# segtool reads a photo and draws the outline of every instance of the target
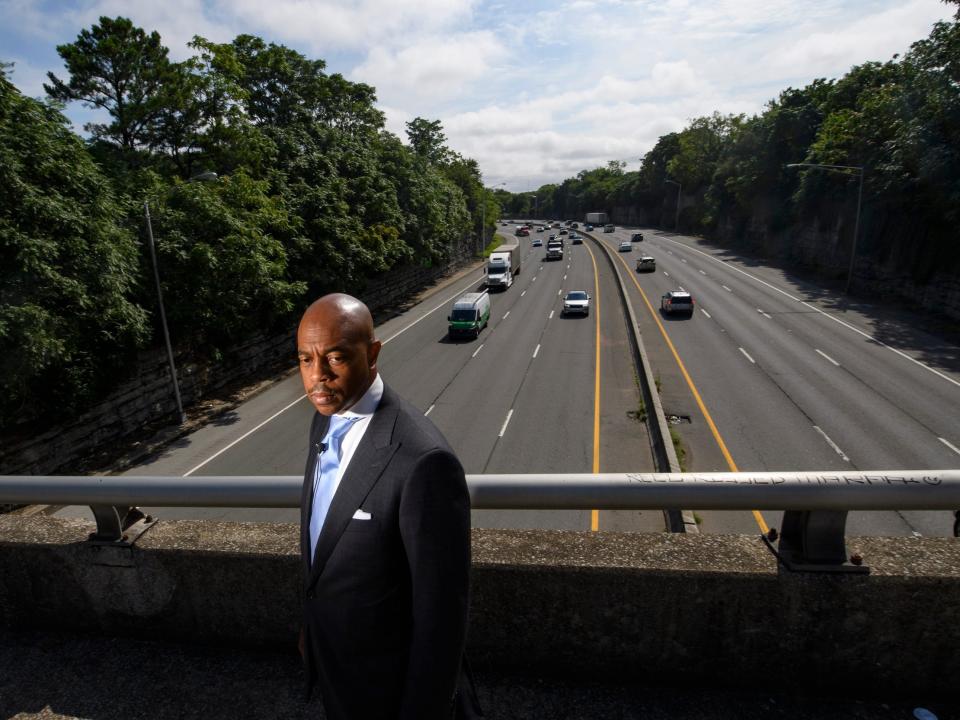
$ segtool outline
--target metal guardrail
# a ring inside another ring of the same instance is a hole
[[[567,474],[509,474],[467,475],[467,481],[473,509],[656,509],[678,507],[708,510],[786,510],[781,531],[764,538],[782,561],[792,569],[865,571],[849,563],[844,538],[846,515],[849,510],[955,510],[960,507],[960,470],[899,471],[882,470],[855,472],[774,472]],[[92,539],[103,542],[122,542],[156,520],[144,517],[136,506],[299,508],[302,476],[0,476],[0,503],[92,506],[99,529]]]

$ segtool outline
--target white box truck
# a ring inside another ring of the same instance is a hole
[[[487,288],[501,288],[505,290],[511,286],[515,275],[519,274],[521,268],[519,246],[514,246],[505,248],[501,246],[489,256],[486,271],[486,279],[485,284]]]
[[[589,213],[586,213],[586,217],[585,221],[587,224],[591,224],[595,226],[601,226],[607,224],[608,220],[606,213],[598,212],[593,212]]]

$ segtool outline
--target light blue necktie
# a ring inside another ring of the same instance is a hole
[[[340,464],[341,454],[341,440],[353,423],[360,418],[356,416],[348,417],[333,415],[330,419],[328,430],[321,444],[322,451],[314,478],[313,500],[310,518],[310,537],[311,561],[315,552],[318,539],[335,492],[335,481]]]

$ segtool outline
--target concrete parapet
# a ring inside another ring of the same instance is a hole
[[[815,575],[782,573],[758,537],[747,536],[474,530],[473,594],[469,653],[477,668],[609,681],[685,683],[731,687],[804,688],[825,693],[954,695],[960,661],[960,542],[945,538],[849,538],[848,544],[873,569],[870,575]],[[292,525],[161,520],[140,538],[133,549],[96,547],[82,542],[93,527],[82,521],[35,517],[0,516],[0,608],[4,626],[86,631],[100,634],[261,647],[293,647],[299,622],[298,528]]]

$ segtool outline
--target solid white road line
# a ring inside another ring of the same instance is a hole
[[[509,315],[511,311],[507,311],[503,316],[502,319],[506,319]]]
[[[846,455],[832,439],[818,426],[812,426],[821,435],[830,446],[844,461],[849,463],[850,459]]]
[[[815,348],[815,351],[827,360],[837,366],[838,368],[841,364],[820,350]]]
[[[755,364],[755,360],[741,347],[739,347],[740,352],[752,363]]]
[[[539,352],[541,346],[538,344],[535,349],[533,353],[533,358],[536,358]]]
[[[723,289],[724,289],[729,292],[732,292],[731,288],[725,285],[722,285]]]
[[[938,437],[939,440],[949,448],[959,455],[960,455],[960,449],[942,437]]]
[[[473,352],[472,357],[476,357],[484,345],[482,342],[479,347]]]
[[[697,249],[684,245],[688,249],[698,253],[773,290],[790,299],[797,302],[826,317],[882,347],[923,368],[960,388],[960,381],[955,380],[901,351],[886,344],[867,333],[834,316],[767,282],[725,261]],[[671,242],[683,245],[674,240],[667,238]]]
[[[707,318],[711,318],[711,316],[707,311],[702,308],[700,308],[700,310]]]
[[[513,413],[512,407],[508,412],[506,418],[500,431],[498,437],[503,437],[509,422],[511,418]]]
[[[549,315],[548,319],[552,319],[554,316],[554,312],[552,309]]]
[[[431,404],[424,414],[426,416],[428,416],[435,406],[435,404]]]
[[[262,427],[299,402],[308,396],[304,394],[247,432],[199,464],[184,473],[183,477],[187,477],[207,464],[217,457],[231,448]]]

